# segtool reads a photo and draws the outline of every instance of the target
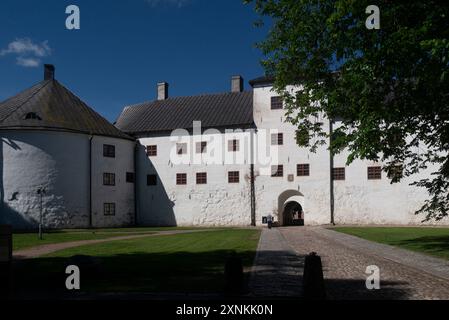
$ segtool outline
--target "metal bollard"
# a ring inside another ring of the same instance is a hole
[[[8,225],[0,225],[0,298],[6,298],[9,296],[11,284],[11,280],[12,250],[12,226]]]
[[[321,259],[315,251],[306,256],[305,261],[303,280],[304,297],[305,299],[320,300],[325,299],[326,297]]]

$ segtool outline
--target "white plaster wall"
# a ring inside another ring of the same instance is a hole
[[[285,110],[271,110],[271,97],[278,95],[267,86],[254,88],[254,119],[258,130],[259,140],[267,129],[269,130],[267,139],[270,139],[271,133],[283,133],[283,145],[271,147],[273,154],[279,156],[273,158],[273,165],[278,164],[284,166],[284,177],[273,177],[261,173],[262,168],[271,166],[256,160],[256,224],[261,224],[263,216],[271,214],[275,217],[275,221],[281,222],[282,218],[279,209],[279,199],[284,197],[284,192],[296,190],[302,194],[303,199],[300,203],[304,211],[305,224],[309,225],[330,223],[330,215],[329,155],[325,147],[319,148],[317,153],[310,153],[307,148],[300,148],[296,143],[295,136],[296,128],[292,125],[285,122]],[[297,177],[297,164],[310,164],[310,177]],[[295,179],[290,183],[287,178],[291,173]],[[324,122],[326,128],[328,127],[326,119],[317,119]],[[272,140],[268,140],[269,145]]]
[[[1,141],[0,150],[0,223],[12,224],[16,228],[32,228],[38,225],[40,213],[40,198],[37,194],[37,189],[44,186],[47,190],[43,200],[44,223],[46,227],[54,228],[87,227],[89,219],[88,188],[89,181],[88,170],[88,156],[89,140],[87,135],[62,132],[28,131],[1,131],[0,132]]]
[[[271,91],[271,86],[262,86],[254,88],[254,118],[258,129],[277,129],[284,134],[284,145],[279,147],[279,163],[284,165],[284,178],[264,176],[257,176],[256,181],[256,201],[257,223],[261,222],[262,217],[271,213],[277,216],[279,195],[286,190],[297,190],[304,196],[301,204],[305,212],[305,224],[324,224],[330,222],[330,203],[329,154],[325,145],[315,153],[311,153],[307,150],[297,146],[294,139],[295,133],[295,127],[285,122],[284,110],[270,110],[270,97],[278,95]],[[386,173],[382,172],[382,180],[367,180],[367,167],[380,165],[369,161],[355,160],[346,170],[346,180],[334,182],[335,209],[334,214],[336,224],[388,224],[419,225],[425,217],[415,215],[416,210],[420,208],[428,196],[426,189],[410,186],[411,182],[430,176],[432,168],[419,174],[405,179],[399,183],[391,184]],[[310,177],[296,177],[296,167],[297,163],[310,163]],[[334,167],[345,167],[348,153],[344,152],[334,157]],[[287,182],[287,174],[295,174],[295,182]],[[427,224],[449,224],[449,218],[438,222],[431,222]],[[325,130],[329,130],[327,119],[317,119],[324,122]]]
[[[148,225],[174,225],[183,226],[194,225],[223,226],[250,225],[251,221],[250,198],[250,166],[248,162],[248,156],[244,153],[249,151],[249,133],[243,132],[227,135],[222,141],[223,135],[217,132],[210,132],[203,135],[184,136],[177,141],[167,136],[142,137],[139,141],[141,145],[138,158],[138,187],[139,191],[138,200],[139,204],[138,217],[139,224]],[[179,156],[173,154],[177,142],[188,142],[188,150],[187,155]],[[240,140],[240,152],[227,152],[227,140],[235,138]],[[195,144],[200,141],[208,141],[207,154],[196,154]],[[240,183],[228,184],[228,171],[240,171]],[[157,145],[158,153],[156,157],[147,157],[144,147],[148,145]],[[158,186],[147,186],[146,179],[147,174],[158,174]],[[197,172],[207,172],[207,184],[203,185],[196,184],[196,176]],[[187,173],[187,185],[176,185],[176,173]]]
[[[94,136],[92,142],[92,227],[117,227],[133,225],[135,216],[134,189],[134,183],[130,183],[126,182],[126,172],[134,173],[134,152],[135,142],[130,140],[121,139],[110,137],[98,136]],[[103,157],[103,144],[115,145],[115,158]],[[107,186],[103,185],[103,173],[115,173],[115,186]],[[116,203],[116,212],[114,216],[104,216],[104,203]]]

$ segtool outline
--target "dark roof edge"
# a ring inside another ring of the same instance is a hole
[[[36,127],[16,126],[14,127],[0,127],[0,131],[19,131],[23,130],[30,131],[47,131],[64,132],[75,133],[94,136],[108,137],[113,138],[125,140],[135,141],[136,139],[133,137],[117,128],[123,135],[123,136],[109,134],[105,134],[93,133],[85,131],[78,130],[65,128],[51,127]]]
[[[274,83],[274,77],[272,76],[263,76],[256,78],[249,81],[249,84],[253,87],[259,85],[270,85]]]

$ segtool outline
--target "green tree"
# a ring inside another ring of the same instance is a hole
[[[430,179],[415,181],[415,185],[426,187],[430,196],[417,213],[425,213],[427,220],[439,220],[448,215],[449,205],[449,39],[449,3],[434,1],[397,0],[393,1],[337,0],[249,0],[261,16],[271,20],[272,26],[265,40],[258,44],[265,57],[262,62],[267,74],[274,78],[274,89],[284,97],[289,121],[298,127],[298,145],[310,147],[313,152],[320,145],[327,143],[329,134],[323,128],[324,124],[314,120],[316,115],[324,113],[329,119],[342,121],[334,130],[329,149],[335,154],[346,148],[349,152],[348,165],[356,158],[381,161],[393,183],[431,166],[437,168]],[[380,29],[367,30],[365,23],[369,15],[365,12],[367,7],[374,4],[380,8]],[[286,89],[291,85],[303,88],[293,93]]]

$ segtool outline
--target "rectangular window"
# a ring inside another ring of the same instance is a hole
[[[231,152],[235,152],[239,151],[239,140],[233,139],[235,140],[229,140],[228,143],[228,151]]]
[[[274,177],[283,177],[283,165],[273,165],[275,166],[271,166],[271,176]]]
[[[207,184],[207,173],[203,172],[204,173],[197,173],[196,176],[196,183],[199,184]]]
[[[187,174],[183,173],[178,173],[176,176],[176,184],[179,185],[186,185],[187,183]]]
[[[107,216],[114,216],[116,212],[116,207],[115,203],[104,203],[104,215]]]
[[[388,173],[388,178],[396,182],[400,181],[403,175],[403,166],[401,165],[393,165]]]
[[[196,145],[196,153],[198,154],[202,153],[206,153],[207,151],[207,142],[197,142]]]
[[[152,175],[147,175],[147,186],[156,186],[157,184],[157,175],[151,174]]]
[[[367,176],[368,180],[380,180],[382,175],[382,173],[381,175],[382,170],[380,166],[374,166],[372,167],[368,167],[367,170]]]
[[[228,182],[231,183],[239,183],[239,171],[232,171],[228,172]]]
[[[113,145],[105,145],[107,144],[103,145],[103,156],[106,157],[115,158],[115,146]]]
[[[274,133],[276,134],[271,134],[271,145],[283,145],[283,133]]]
[[[152,157],[157,156],[157,145],[150,145],[146,147],[146,152],[148,157]]]
[[[115,174],[113,173],[103,173],[103,185],[108,186],[115,186]]]
[[[310,165],[308,164],[298,164],[297,167],[297,176],[309,176],[310,174]]]
[[[344,167],[341,167],[337,168],[333,168],[333,180],[345,180],[345,169]]]
[[[126,182],[129,183],[133,183],[135,182],[135,178],[134,173],[130,172],[127,172],[126,175]]]
[[[279,109],[283,109],[283,105],[282,98],[278,96],[273,96],[275,97],[271,97],[271,109],[274,110]]]
[[[177,143],[176,146],[177,150],[177,154],[180,155],[187,154],[187,143]]]

